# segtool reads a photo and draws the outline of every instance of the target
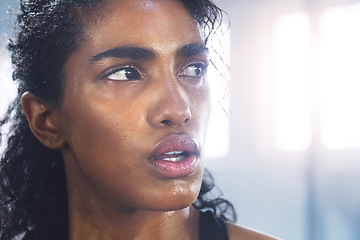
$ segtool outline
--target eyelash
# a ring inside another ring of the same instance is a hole
[[[106,79],[116,81],[130,81],[141,80],[143,77],[140,70],[136,67],[132,65],[124,65],[126,66],[121,66],[110,69],[106,71],[100,75],[100,79]],[[124,73],[125,77],[128,78],[127,74],[135,74],[135,77],[132,79],[122,79],[124,80],[116,79],[111,79],[110,76],[120,72],[123,71],[128,71]]]
[[[138,68],[132,65],[126,65],[124,66],[119,66],[108,70],[101,74],[99,78],[102,79],[106,79],[112,81],[134,81],[143,79],[143,76]],[[208,64],[203,62],[197,62],[193,63],[189,63],[185,64],[185,67],[181,68],[181,69],[178,74],[178,77],[184,79],[182,80],[192,79],[196,81],[198,81],[202,79],[206,73],[208,66]],[[110,77],[113,75],[118,74],[122,71],[124,71],[122,79],[116,79]],[[191,75],[185,72],[191,68],[194,68],[196,76],[188,76]],[[129,78],[128,74],[132,74],[134,76],[130,77]]]
[[[191,79],[199,80],[203,78],[206,73],[208,66],[209,65],[203,62],[197,62],[193,63],[187,64],[184,68],[183,67],[179,74],[179,77],[181,77],[184,79],[193,78]],[[195,74],[199,76],[187,76],[185,72],[187,70],[191,68],[195,68],[195,71],[200,70],[198,71],[202,71],[200,73],[196,72]]]

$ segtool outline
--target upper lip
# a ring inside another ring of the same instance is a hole
[[[172,134],[162,139],[158,144],[157,143],[155,148],[151,153],[149,159],[153,159],[161,155],[172,152],[180,151],[190,153],[188,154],[200,155],[200,152],[198,147],[194,139],[191,137],[187,135],[183,134]]]

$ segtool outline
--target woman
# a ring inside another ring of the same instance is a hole
[[[205,195],[213,186],[210,176],[204,175],[203,145],[210,109],[208,85],[205,74],[209,63],[206,32],[211,32],[219,21],[221,11],[209,1],[147,0],[36,0],[21,0],[22,13],[19,17],[19,33],[16,40],[9,43],[15,69],[14,78],[18,83],[18,97],[10,108],[1,126],[12,123],[6,151],[1,164],[1,239],[132,239],[228,239],[270,239],[264,235],[236,226],[225,220],[235,220],[231,204],[221,198],[210,200]],[[209,208],[214,210],[218,217],[210,212],[198,212]]]

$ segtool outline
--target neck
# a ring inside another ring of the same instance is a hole
[[[82,239],[93,240],[109,240],[120,239],[124,240],[131,239],[141,240],[144,239],[149,240],[154,239],[158,240],[165,239],[179,239],[186,240],[198,238],[198,211],[192,207],[188,207],[180,210],[166,212],[162,212],[139,210],[135,210],[120,214],[107,214],[103,212],[83,213],[79,211],[74,211],[70,209],[69,220],[69,239],[72,240]]]

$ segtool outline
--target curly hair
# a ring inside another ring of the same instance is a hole
[[[42,239],[63,240],[68,238],[68,228],[67,191],[64,164],[60,150],[51,150],[42,145],[31,132],[21,107],[21,97],[24,92],[31,91],[39,100],[56,104],[61,104],[64,83],[63,74],[63,67],[69,55],[78,48],[84,35],[86,26],[81,17],[90,12],[105,0],[21,0],[21,12],[18,16],[17,35],[15,39],[11,40],[8,47],[12,54],[12,63],[14,67],[13,79],[18,85],[17,97],[9,107],[5,116],[0,122],[0,128],[9,127],[9,133],[1,133],[0,138],[7,137],[7,145],[0,163],[0,239]],[[213,179],[209,172],[205,171],[200,193],[194,205],[198,210],[211,209],[219,216],[227,220],[236,221],[236,217],[234,209],[230,202],[222,198],[220,193],[214,197],[211,193],[215,188]],[[217,28],[222,20],[222,11],[209,0],[180,0],[190,14],[198,23],[204,34],[206,42],[211,33]]]

